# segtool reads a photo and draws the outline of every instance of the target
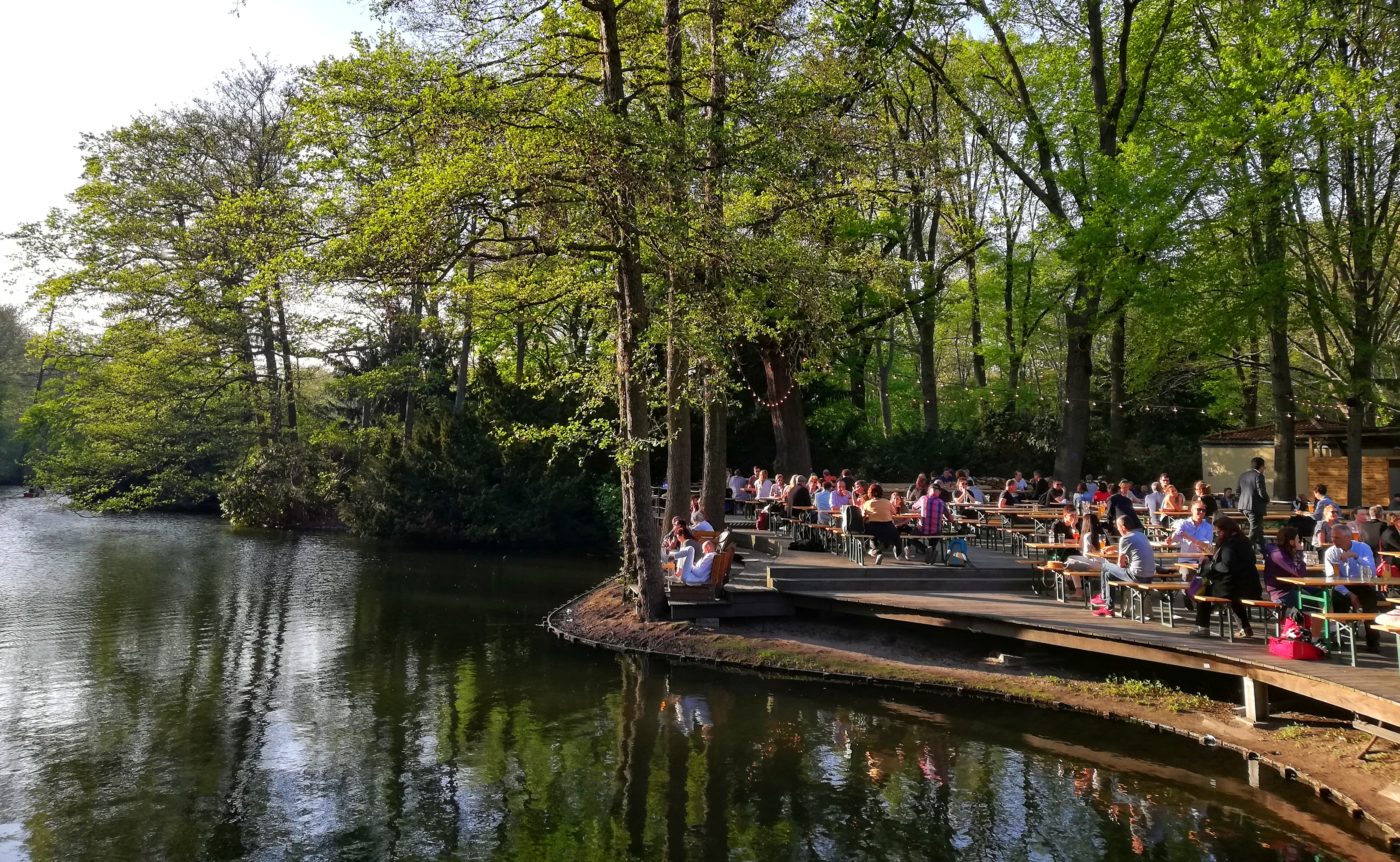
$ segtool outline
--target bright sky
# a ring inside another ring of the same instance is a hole
[[[377,30],[365,3],[352,0],[246,0],[235,17],[235,0],[74,0],[61,2],[3,1],[0,7],[0,114],[6,121],[0,139],[0,233],[9,233],[20,223],[39,220],[76,186],[82,167],[77,145],[83,132],[100,132],[124,123],[135,114],[175,106],[204,93],[223,72],[256,55],[284,65],[304,65],[330,54],[346,54],[352,33]],[[18,303],[27,296],[32,280],[10,272],[13,245],[0,240],[0,303]]]

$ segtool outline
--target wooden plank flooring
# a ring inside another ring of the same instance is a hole
[[[981,632],[1036,643],[1254,679],[1280,689],[1351,710],[1400,727],[1400,671],[1397,667],[1395,637],[1382,634],[1382,655],[1358,653],[1355,669],[1340,654],[1321,662],[1290,661],[1271,656],[1263,639],[1231,643],[1214,636],[1206,640],[1189,637],[1193,621],[1180,607],[1175,612],[1176,628],[1167,628],[1153,619],[1143,624],[1120,618],[1097,618],[1078,604],[1065,604],[1027,592],[1001,592],[829,590],[786,587],[781,593],[796,605],[903,622]],[[969,567],[930,566],[887,556],[881,566],[860,566],[837,554],[783,550],[768,565],[781,569],[788,584],[808,569],[814,578],[838,569],[869,576],[882,572],[903,575],[924,574],[972,579],[1028,570],[1014,555],[973,546]],[[1256,622],[1256,631],[1263,635],[1263,625]]]

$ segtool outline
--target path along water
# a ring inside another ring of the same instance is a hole
[[[537,624],[546,610],[607,574],[610,562],[403,548],[332,535],[236,531],[212,518],[161,515],[86,517],[0,488],[0,859],[148,859],[893,860],[1209,859],[1268,860],[1382,858],[1341,814],[1277,777],[1251,775],[1239,758],[1184,741],[1091,719],[954,699],[922,698],[712,671],[583,649],[551,639]]]

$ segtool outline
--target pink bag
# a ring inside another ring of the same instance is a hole
[[[1315,661],[1324,659],[1326,656],[1320,648],[1310,642],[1299,639],[1289,639],[1274,637],[1268,637],[1268,648],[1270,653],[1281,658],[1287,659]]]

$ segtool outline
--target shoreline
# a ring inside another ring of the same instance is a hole
[[[902,641],[896,645],[874,633],[836,624],[774,620],[726,624],[722,630],[711,630],[685,622],[640,623],[622,600],[619,581],[615,576],[559,605],[544,618],[545,630],[567,642],[623,653],[643,653],[672,661],[911,692],[933,693],[1091,715],[1183,737],[1208,747],[1224,749],[1276,771],[1281,777],[1308,785],[1316,797],[1340,806],[1355,820],[1365,822],[1396,855],[1400,847],[1400,752],[1382,741],[1372,753],[1373,760],[1362,761],[1355,757],[1368,737],[1343,723],[1301,715],[1293,722],[1256,728],[1235,717],[1233,704],[1175,690],[1167,686],[1111,678],[1104,680],[1036,672],[1035,666],[1018,662],[1000,667],[937,647],[925,648]]]

